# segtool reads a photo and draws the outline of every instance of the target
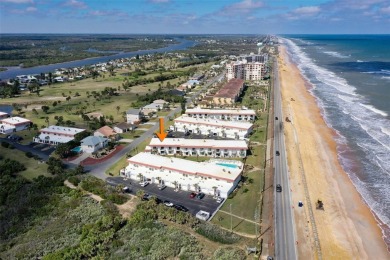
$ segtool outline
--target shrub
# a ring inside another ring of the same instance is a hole
[[[25,153],[26,157],[31,158],[34,156],[31,152],[27,152]]]
[[[237,235],[228,231],[224,230],[219,227],[208,222],[204,222],[199,224],[198,224],[195,229],[196,232],[201,235],[213,241],[218,242],[224,244],[232,244],[238,242],[241,238]]]
[[[68,179],[68,181],[74,185],[74,186],[78,186],[78,185],[81,181],[78,177],[74,176],[70,176]]]
[[[246,255],[244,251],[242,249],[233,247],[220,247],[214,252],[213,257],[214,259],[223,260],[228,260],[233,259],[238,260],[242,260],[246,259]]]

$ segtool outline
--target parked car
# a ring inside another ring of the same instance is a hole
[[[164,203],[165,206],[169,207],[173,207],[175,205],[173,203],[167,200],[165,200]]]
[[[149,195],[151,194],[145,193],[142,198],[143,201],[147,201],[151,199],[150,198],[153,196]]]
[[[190,194],[190,198],[195,198],[197,194],[193,192],[191,193]]]
[[[276,155],[279,156],[280,154],[280,152],[278,151],[276,151]]]
[[[181,205],[173,205],[174,208],[180,211],[187,212],[188,212],[188,209],[185,207]]]
[[[281,192],[282,190],[282,188],[280,184],[277,184],[276,186],[276,190],[277,192]]]
[[[148,181],[143,181],[145,182],[140,182],[140,186],[143,187],[147,186],[149,183]]]
[[[159,190],[162,190],[166,188],[166,185],[164,184],[159,184],[158,187]]]
[[[205,196],[205,194],[201,192],[197,194],[196,197],[196,198],[200,200],[201,199]]]
[[[275,117],[275,120],[278,120],[278,117]]]
[[[122,192],[129,193],[131,192],[131,189],[127,186],[125,186],[122,190],[124,191]]]
[[[216,201],[218,203],[222,203],[224,200],[224,198],[220,197],[218,197]]]

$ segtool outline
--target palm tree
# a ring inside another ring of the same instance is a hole
[[[116,106],[117,114],[119,114],[120,106]]]
[[[193,186],[194,186],[196,192],[198,192],[199,186],[196,182]]]
[[[139,172],[138,176],[140,179],[140,181],[142,181],[144,176],[140,173]]]

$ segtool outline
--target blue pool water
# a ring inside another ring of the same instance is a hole
[[[81,146],[78,146],[74,148],[70,151],[72,151],[78,153],[80,153],[82,150]]]
[[[234,164],[224,163],[216,163],[217,165],[224,166],[230,168],[237,168],[238,166]]]

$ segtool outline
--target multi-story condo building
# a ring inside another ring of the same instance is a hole
[[[213,119],[231,121],[251,121],[255,120],[256,114],[257,113],[253,110],[241,109],[203,109],[199,107],[195,107],[197,108],[190,109],[186,109],[186,113],[189,117],[207,119]]]
[[[233,78],[228,81],[213,97],[213,103],[217,105],[231,105],[235,103],[238,99],[244,89],[244,80],[236,78]]]
[[[247,138],[253,129],[253,124],[248,122],[224,121],[220,120],[210,119],[194,118],[184,114],[174,120],[174,125],[169,127],[171,130],[181,132],[186,132],[205,135],[216,136],[227,138],[237,139],[241,139]]]
[[[7,134],[28,129],[32,122],[29,120],[25,118],[19,117],[11,117],[9,118],[4,118],[0,120],[0,133],[5,134]]]
[[[242,60],[244,61],[236,61],[226,64],[226,75],[228,80],[236,78],[237,79],[242,79],[248,81],[258,81],[262,80],[266,72],[266,67],[265,63],[257,62],[247,62],[247,60]]]
[[[38,136],[34,137],[33,141],[37,143],[41,143],[53,145],[56,145],[60,143],[66,143],[74,139],[77,134],[82,132],[86,129],[82,129],[69,127],[57,126],[53,125],[48,127],[47,127],[40,130],[40,134]]]
[[[269,57],[267,53],[257,54],[251,53],[248,55],[242,55],[238,58],[241,60],[246,60],[248,63],[253,62],[267,63],[268,61],[268,57]]]
[[[129,164],[125,169],[121,170],[121,174],[131,179],[142,181],[148,180],[152,183],[164,184],[175,189],[200,192],[216,196],[220,196],[225,198],[234,190],[241,178],[241,174],[243,170],[243,163],[239,161],[229,160],[218,160],[216,159],[205,162],[198,162],[172,157],[165,157],[158,155],[147,153],[140,153],[128,159]]]
[[[157,138],[152,138],[150,145],[146,146],[145,151],[153,154],[164,155],[194,156],[222,157],[236,157],[245,158],[248,150],[248,145],[246,141],[242,140],[223,140],[201,139],[168,138],[165,138],[162,142]]]

